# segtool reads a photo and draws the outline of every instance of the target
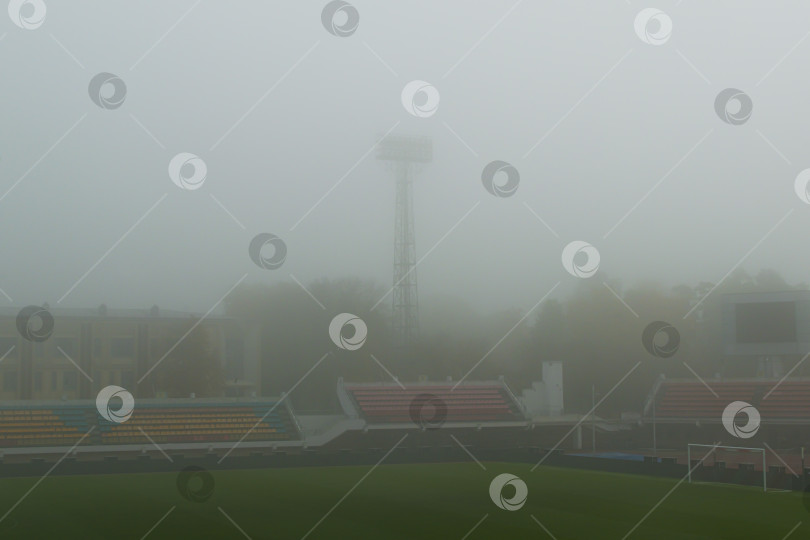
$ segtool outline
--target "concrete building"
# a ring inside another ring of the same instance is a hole
[[[159,368],[152,369],[202,316],[185,312],[162,310],[155,306],[148,310],[126,309],[122,310],[110,309],[103,305],[95,309],[50,308],[44,305],[54,320],[52,335],[43,341],[31,341],[23,337],[18,328],[19,308],[4,308],[0,310],[0,399],[92,399],[101,388],[110,385],[122,386],[138,397],[161,397],[163,392],[154,376]],[[260,372],[259,362],[260,336],[258,326],[229,317],[211,314],[196,326],[207,331],[212,351],[220,358],[225,380],[225,396],[246,396],[259,392]]]

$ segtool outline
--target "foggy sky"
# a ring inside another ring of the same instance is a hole
[[[165,307],[205,312],[247,273],[246,283],[361,276],[390,287],[393,255],[393,175],[370,149],[383,133],[432,136],[435,156],[414,184],[417,258],[429,253],[417,269],[421,299],[444,293],[459,296],[481,311],[532,306],[559,280],[558,298],[578,283],[560,264],[561,249],[572,240],[586,240],[600,250],[602,271],[628,285],[653,279],[667,285],[719,280],[755,247],[741,266],[750,272],[773,267],[790,282],[807,281],[810,208],[796,197],[792,185],[798,172],[810,166],[805,129],[810,113],[810,40],[805,41],[810,6],[799,1],[778,3],[665,1],[654,4],[673,18],[673,37],[661,47],[644,44],[633,31],[634,17],[649,4],[631,0],[552,2],[494,2],[353,2],[360,14],[359,30],[347,39],[330,35],[320,23],[324,1],[227,3],[207,0],[175,2],[49,1],[46,21],[38,30],[21,30],[0,12],[0,109],[0,197],[0,241],[4,256],[0,287],[19,305],[58,301],[96,263],[59,306]],[[410,116],[399,101],[402,88],[415,78],[433,83],[442,96],[438,112],[427,119]],[[197,153],[209,167],[204,187],[185,192],[169,181],[168,162],[179,152]],[[261,270],[247,256],[249,240],[262,231],[277,234],[288,244],[288,258],[279,270]],[[715,96],[728,86],[741,89],[753,98],[753,117],[740,127],[722,123],[713,110]],[[481,186],[481,169],[492,160],[506,160],[520,171],[521,183],[514,197],[495,198]],[[89,100],[87,83],[98,72],[112,72],[127,82],[126,102],[116,110],[103,110]],[[526,208],[528,204],[560,237],[556,237]]]

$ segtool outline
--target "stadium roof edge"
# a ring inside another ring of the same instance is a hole
[[[401,388],[400,385],[407,387],[442,386],[454,386],[458,381],[406,381],[358,382],[354,382],[344,381],[343,384],[347,387],[364,387],[379,386],[396,387]],[[483,381],[464,381],[458,386],[473,386],[500,385],[504,383],[500,380],[487,380]]]
[[[182,320],[203,318],[203,314],[199,313],[176,310],[161,309],[154,315],[150,309],[127,308],[123,309],[108,309],[102,314],[98,308],[69,308],[48,306],[48,310],[52,315],[62,318],[109,319],[151,319],[156,320],[177,319]],[[0,318],[16,318],[22,307],[2,306],[0,310]],[[236,320],[236,318],[225,314],[212,313],[204,317],[207,320]]]
[[[708,384],[715,383],[723,384],[728,383],[779,383],[783,384],[793,382],[810,382],[810,377],[770,378],[763,378],[752,377],[748,378],[703,378]],[[663,384],[674,383],[693,383],[703,385],[704,383],[694,378],[667,378],[663,380]]]
[[[178,405],[218,405],[243,404],[247,405],[281,401],[282,396],[262,396],[254,398],[234,397],[208,398],[136,398],[136,409],[141,405],[159,405],[163,404]],[[85,399],[83,400],[3,400],[0,404],[0,409],[24,409],[42,407],[48,408],[71,407],[84,407],[91,406],[95,407],[96,403],[95,399]]]

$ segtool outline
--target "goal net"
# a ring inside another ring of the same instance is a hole
[[[708,482],[760,486],[767,492],[767,479],[768,465],[766,459],[766,452],[764,448],[755,448],[717,445],[695,444],[689,443],[687,447],[687,461],[689,465],[688,482]]]

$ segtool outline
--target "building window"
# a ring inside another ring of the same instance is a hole
[[[43,375],[42,371],[38,370],[34,373],[34,390],[38,392],[42,391],[43,381]]]
[[[63,390],[75,390],[77,386],[77,376],[76,372],[72,371],[68,371],[63,373]]]
[[[4,391],[17,391],[17,377],[18,375],[16,370],[9,370],[4,372],[3,377],[3,387]]]
[[[0,357],[4,357],[9,359],[18,357],[18,339],[15,337],[0,337]]]
[[[227,339],[225,343],[226,357],[226,365],[225,374],[228,379],[239,379],[244,378],[244,359],[241,341],[234,339]]]
[[[126,370],[122,372],[121,382],[121,386],[129,390],[133,390],[135,385],[135,378],[134,371],[130,370]]]
[[[111,341],[111,356],[115,358],[130,358],[134,357],[134,338],[113,338]]]
[[[64,359],[65,355],[69,356],[72,359],[74,359],[74,345],[75,341],[73,338],[59,337],[54,339],[54,348],[53,353],[54,357]],[[60,352],[60,348],[64,353]]]
[[[159,339],[157,338],[152,338],[150,341],[150,357],[154,358],[158,356]]]

